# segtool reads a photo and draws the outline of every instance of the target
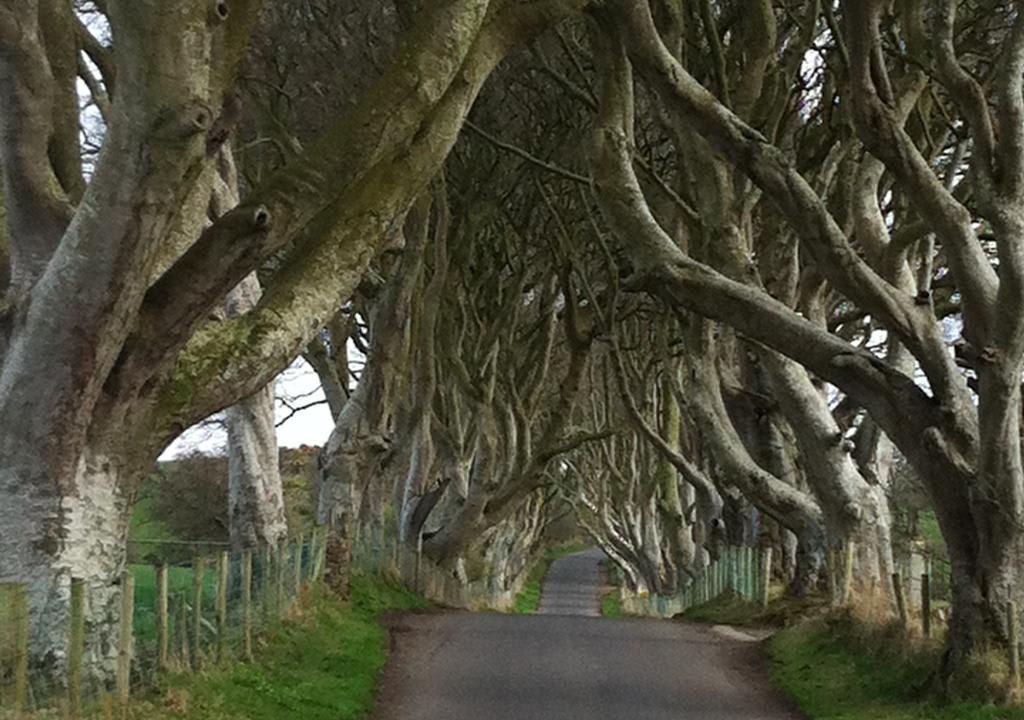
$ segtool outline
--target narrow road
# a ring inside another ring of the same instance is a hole
[[[554,562],[544,578],[539,613],[547,615],[572,615],[596,617],[600,616],[600,601],[602,582],[602,576],[599,564],[604,557],[603,553],[597,548],[564,557]]]
[[[393,652],[381,684],[376,720],[797,720],[801,718],[768,682],[756,645],[724,637],[708,628],[676,622],[637,619],[617,620],[597,618],[601,578],[597,565],[600,555],[590,551],[556,561],[546,579],[540,614],[529,616],[461,612],[400,616],[392,621]]]

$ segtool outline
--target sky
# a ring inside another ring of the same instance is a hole
[[[334,426],[316,372],[300,357],[277,379],[276,392],[278,399],[276,410],[278,422],[283,421],[291,411],[282,403],[282,398],[295,398],[293,405],[298,406],[321,400],[320,404],[297,413],[278,427],[278,446],[292,448],[304,445],[323,446]],[[209,454],[223,454],[226,447],[226,433],[220,424],[206,424],[189,429],[165,450],[160,459],[165,461],[197,450]]]

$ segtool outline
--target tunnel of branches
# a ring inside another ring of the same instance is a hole
[[[316,370],[336,425],[319,458],[319,519],[342,536],[387,532],[463,582],[485,580],[497,593],[520,582],[548,525],[569,512],[638,593],[676,594],[732,544],[775,548],[774,578],[796,597],[822,590],[826,557],[838,547],[855,547],[852,604],[873,603],[892,611],[893,530],[908,483],[937,521],[951,561],[952,618],[945,664],[949,671],[1005,635],[1005,603],[1024,600],[1024,484],[1020,432],[1024,310],[1024,15],[1003,3],[918,0],[795,3],[778,0],[374,0],[261,2],[0,0],[0,142],[4,174],[0,218],[0,578],[30,582],[36,656],[60,663],[54,632],[66,611],[72,565],[95,589],[89,632],[109,633],[134,493],[160,453],[188,427],[223,411],[231,441],[232,541],[240,547],[275,541],[285,530],[273,436],[273,379],[300,355]]]

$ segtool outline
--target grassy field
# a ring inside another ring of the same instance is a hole
[[[371,707],[377,675],[385,663],[388,645],[386,631],[377,621],[379,614],[388,610],[422,609],[428,604],[417,596],[373,578],[355,577],[352,582],[352,599],[343,603],[321,594],[311,598],[297,617],[276,627],[263,640],[256,662],[209,670],[199,675],[171,675],[155,699],[137,703],[131,714],[137,718],[211,720],[344,720],[364,717]]]
[[[134,630],[137,642],[146,644],[156,641],[156,569],[151,565],[130,565],[129,569],[135,579],[135,601]],[[168,592],[171,597],[180,592],[186,592],[190,603],[192,595],[193,571],[191,567],[172,567],[168,567]],[[203,575],[203,600],[204,606],[212,616],[216,593],[216,573],[209,567]]]

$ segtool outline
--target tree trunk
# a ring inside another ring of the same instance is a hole
[[[808,481],[822,509],[831,541],[856,542],[854,585],[851,599],[855,604],[860,596],[870,603],[873,599],[867,596],[877,588],[888,588],[887,579],[892,575],[891,519],[887,498],[881,485],[870,482],[861,472],[851,456],[847,443],[824,397],[811,381],[806,371],[794,362],[771,350],[761,348],[757,353],[767,373],[773,393],[792,430],[804,462]],[[867,439],[881,441],[878,436]]]
[[[0,558],[0,582],[24,582],[28,584],[30,615],[30,652],[32,664],[43,674],[61,679],[65,670],[71,579],[84,580],[87,586],[85,664],[87,676],[102,683],[113,677],[117,652],[121,573],[125,568],[131,501],[128,489],[140,476],[119,455],[86,447],[72,476],[59,479],[47,478],[31,452],[23,453],[34,469],[29,473],[18,473],[25,466],[8,454],[0,474]]]
[[[233,549],[238,550],[274,546],[287,535],[288,529],[284,503],[274,416],[274,386],[268,385],[255,395],[236,404],[227,410],[229,493],[228,502],[230,538]]]
[[[229,534],[232,547],[236,550],[273,546],[288,534],[280,472],[275,420],[275,386],[272,382],[227,410],[229,486]],[[239,204],[238,175],[230,145],[220,148],[217,164],[218,174],[213,184],[210,203],[210,216],[220,218]],[[256,307],[262,292],[256,273],[250,273],[227,296],[225,310],[229,318],[239,317]]]
[[[664,538],[667,543],[664,576],[666,594],[674,594],[679,587],[682,574],[689,570],[693,563],[695,550],[691,536],[685,522],[683,505],[679,487],[679,480],[677,470],[663,454],[659,454],[656,463],[656,474],[658,486],[658,507]],[[680,408],[674,396],[670,380],[666,377],[661,384],[660,432],[672,449],[678,452],[680,443]],[[688,487],[689,495],[693,494],[692,488]]]

